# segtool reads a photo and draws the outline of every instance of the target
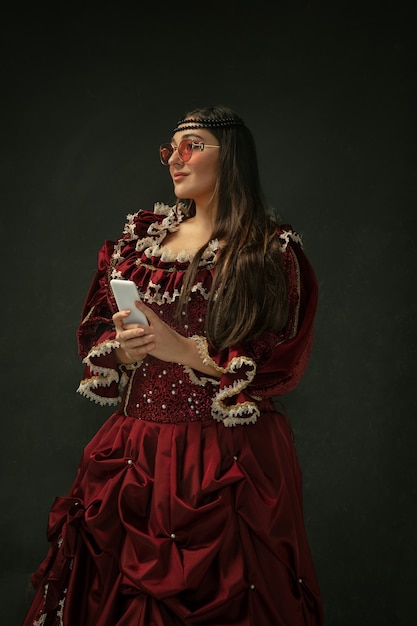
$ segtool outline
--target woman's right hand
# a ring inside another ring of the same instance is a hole
[[[119,311],[112,316],[116,331],[116,335],[115,339],[119,342],[120,347],[115,350],[117,362],[124,364],[129,364],[144,360],[147,355],[154,347],[154,335],[145,332],[145,328],[138,324],[124,324],[123,321],[129,315],[129,311]]]

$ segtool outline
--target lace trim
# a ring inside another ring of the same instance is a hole
[[[233,358],[225,369],[217,365],[208,353],[208,344],[206,338],[199,336],[191,337],[196,341],[199,353],[203,363],[214,368],[218,372],[224,374],[234,374],[239,372],[245,366],[248,368],[244,373],[245,378],[238,378],[231,385],[223,387],[214,396],[212,402],[212,416],[215,420],[220,421],[227,427],[239,425],[252,424],[256,422],[260,412],[256,402],[248,401],[242,403],[231,405],[226,405],[226,400],[235,396],[242,392],[254,379],[256,372],[256,363],[252,359],[242,356]],[[197,384],[204,384],[209,381],[213,383],[213,379],[209,379],[203,376],[199,378],[192,369],[193,375],[192,380],[197,379]],[[220,381],[215,380],[218,385]]]
[[[250,367],[245,373],[246,380],[241,378],[235,380],[233,384],[225,387],[216,394],[212,402],[212,414],[214,419],[221,421],[226,427],[255,423],[260,414],[260,412],[256,402],[248,401],[242,403],[231,405],[226,405],[225,401],[243,391],[252,381],[256,373],[256,365],[254,361],[246,357],[238,357],[231,360],[231,373],[244,366]]]
[[[95,310],[96,307],[94,305],[89,311],[85,317],[83,319],[81,324],[84,325],[89,319],[93,314]]]
[[[164,215],[168,216],[173,209],[172,207],[164,203],[158,202],[157,201],[154,205],[154,210],[155,214],[160,215]],[[180,207],[185,206],[180,203],[179,205]]]
[[[193,335],[192,339],[196,342],[198,351],[203,364],[206,366],[210,366],[214,368],[218,372],[223,374],[227,372],[227,370],[218,365],[209,355],[208,350],[208,344],[207,339],[201,336],[197,335]]]
[[[279,238],[282,242],[281,249],[282,252],[285,252],[288,245],[291,240],[303,247],[303,244],[301,235],[294,231],[290,230],[283,230],[279,234]]]
[[[225,405],[220,401],[216,404],[213,400],[213,407],[212,411],[214,419],[220,422],[221,421],[225,427],[231,427],[239,425],[244,425],[255,424],[260,414],[260,412],[255,402],[250,402],[248,401],[244,403],[230,407],[226,407],[227,411],[225,411]]]
[[[208,300],[210,295],[210,292],[206,289],[204,287],[201,281],[199,281],[192,286],[191,291],[192,293],[196,293],[198,292],[204,299]]]
[[[76,392],[102,406],[108,405],[112,406],[120,403],[121,399],[121,394],[127,383],[128,378],[123,371],[121,377],[118,371],[111,368],[103,367],[93,363],[91,359],[94,357],[99,357],[109,353],[121,345],[115,340],[109,340],[93,347],[87,356],[83,359],[83,363],[88,367],[93,375],[92,377],[81,380]],[[101,387],[108,387],[114,382],[119,384],[119,394],[117,398],[103,397],[93,392]]]
[[[56,622],[57,626],[65,626],[63,621],[64,615],[64,607],[67,593],[68,589],[66,588],[62,591],[62,596],[58,603],[59,607],[56,612],[56,618],[60,621]],[[47,612],[40,614],[39,618],[35,619],[32,626],[44,626],[45,623],[48,616]],[[44,588],[44,596],[43,600],[45,604],[48,593],[49,583],[47,583]]]
[[[293,259],[296,277],[296,283],[297,297],[296,309],[294,312],[294,320],[291,334],[289,339],[293,339],[296,335],[298,330],[299,320],[299,316],[301,300],[301,285],[300,268],[298,259],[294,251],[290,248]]]
[[[191,260],[194,256],[194,252],[181,251],[175,255],[169,248],[165,248],[161,245],[168,233],[174,232],[178,229],[180,224],[185,219],[184,205],[172,206],[157,202],[154,206],[154,213],[157,215],[166,215],[162,222],[156,221],[150,224],[145,237],[139,238],[136,232],[136,227],[135,220],[140,215],[140,211],[126,216],[127,220],[123,232],[123,237],[116,242],[112,256],[112,265],[111,278],[120,278],[121,275],[115,267],[119,261],[124,260],[123,253],[123,248],[129,243],[137,240],[135,247],[137,252],[143,252],[147,258],[158,258],[164,262],[170,262],[177,261],[183,263]],[[214,262],[215,255],[219,247],[219,240],[213,239],[207,246],[202,256],[200,263],[204,266]],[[139,258],[136,263],[141,264],[141,260]]]
[[[80,383],[76,391],[81,395],[101,406],[113,406],[117,405],[121,402],[122,396],[120,392],[116,398],[104,397],[94,393],[94,389],[108,386],[104,377],[97,376],[89,379],[83,379]],[[128,381],[123,375],[120,380],[119,389],[122,390]]]
[[[156,304],[159,306],[166,304],[173,304],[180,296],[180,289],[174,289],[171,294],[168,290],[160,294],[161,285],[150,280],[149,280],[146,293],[142,293],[143,300],[148,304]],[[203,284],[200,280],[192,286],[191,293],[199,293],[207,301],[210,295],[208,290],[204,288]]]
[[[103,373],[106,371],[115,371],[113,370],[108,370],[108,368],[104,368],[97,365],[91,362],[91,357],[99,357],[109,353],[113,350],[120,347],[119,342],[114,339],[113,340],[109,340],[97,345],[93,346],[87,356],[83,359],[83,363],[89,366],[93,373]]]

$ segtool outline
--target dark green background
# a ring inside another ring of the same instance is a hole
[[[55,495],[64,494],[73,480],[82,448],[110,413],[74,393],[83,370],[76,354],[75,332],[102,240],[119,236],[127,213],[173,198],[167,170],[158,163],[158,143],[169,140],[172,127],[183,112],[197,105],[224,103],[236,108],[256,135],[265,192],[284,220],[304,235],[305,249],[316,270],[320,286],[315,345],[308,371],[298,389],[285,398],[304,475],[305,519],[323,595],[327,626],[408,626],[415,621],[416,549],[416,263],[415,54],[411,18],[399,4],[329,3],[329,8],[317,2],[255,3],[248,9],[235,2],[203,5],[123,3],[90,7],[62,1],[51,8],[21,6],[1,16],[2,130],[1,139],[2,345],[1,564],[0,624],[20,626],[31,595],[28,578],[46,552],[46,518]]]

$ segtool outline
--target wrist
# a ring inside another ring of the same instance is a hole
[[[182,363],[195,370],[208,375],[213,378],[220,379],[222,372],[221,368],[217,368],[213,362],[204,356],[200,340],[201,338],[197,336],[186,338],[187,344],[187,362]]]
[[[142,365],[143,359],[138,359],[123,349],[119,347],[114,350],[115,354],[116,361],[119,366],[124,366],[129,369],[136,369],[128,366],[132,366],[138,363]]]

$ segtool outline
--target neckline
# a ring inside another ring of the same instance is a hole
[[[200,248],[182,249],[176,252],[175,252],[168,246],[164,245],[164,239],[156,244],[156,246],[151,246],[153,256],[158,256],[162,262],[174,262],[176,261],[182,263],[187,262],[191,262]],[[202,261],[206,261],[212,259],[219,248],[219,241],[215,239],[210,241],[209,241],[205,248],[201,258]],[[168,232],[164,235],[167,236]]]
[[[158,257],[163,263],[171,263],[175,262],[184,263],[192,261],[199,248],[182,249],[174,252],[168,245],[163,245],[167,236],[178,230],[181,223],[186,217],[182,205],[172,206],[158,204],[155,212],[165,216],[161,222],[157,221],[150,225],[148,229],[148,233],[154,241],[148,245],[146,251],[146,256],[151,257]],[[206,264],[214,260],[214,257],[220,246],[217,238],[208,242],[201,258],[201,263]]]

